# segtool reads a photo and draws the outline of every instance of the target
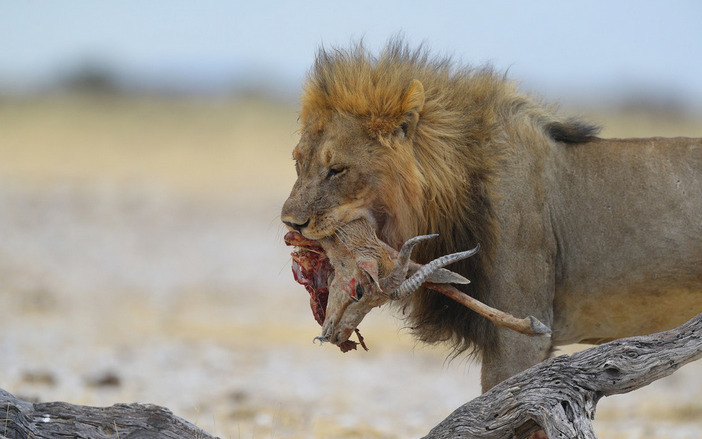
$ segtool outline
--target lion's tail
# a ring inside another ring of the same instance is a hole
[[[575,118],[571,118],[564,121],[554,121],[547,124],[546,129],[548,134],[553,140],[570,144],[583,143],[592,140],[599,133],[601,128],[599,126],[587,123]]]

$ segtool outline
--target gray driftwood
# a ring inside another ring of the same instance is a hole
[[[488,392],[459,408],[430,432],[424,439],[492,438],[526,438],[539,429],[544,429],[549,438],[596,438],[591,424],[599,398],[605,396],[630,392],[670,374],[685,364],[702,357],[702,313],[679,328],[653,335],[623,339],[605,344],[568,356],[560,356],[541,363],[499,384]],[[103,408],[80,406],[60,402],[34,403],[23,401],[0,389],[0,439],[51,438],[120,439],[135,438],[158,439],[185,438],[216,439],[211,435],[159,406],[139,404],[120,404]]]
[[[186,438],[199,439],[217,439],[190,423],[172,414],[170,410],[156,405],[140,404],[118,404],[104,408],[81,406],[61,402],[41,403],[31,403],[16,398],[0,388],[0,438],[21,439],[56,439],[65,438],[88,439],[178,439]]]
[[[543,429],[550,439],[567,438],[596,439],[591,421],[594,417],[596,405],[601,397],[629,392],[647,385],[656,380],[669,375],[683,365],[702,357],[702,314],[677,328],[656,334],[617,340],[567,356],[563,355],[543,362],[499,384],[489,391],[459,408],[434,428],[424,439],[497,438],[527,438],[535,431]]]

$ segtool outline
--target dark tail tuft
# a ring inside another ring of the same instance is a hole
[[[560,142],[573,144],[586,142],[591,140],[596,137],[600,130],[598,126],[586,123],[578,119],[569,119],[564,122],[552,122],[546,126],[548,134],[552,139]]]

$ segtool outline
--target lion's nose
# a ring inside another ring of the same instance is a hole
[[[290,228],[300,233],[303,229],[309,225],[310,221],[311,220],[307,219],[308,220],[303,223],[294,222],[290,220],[283,220],[283,223]]]

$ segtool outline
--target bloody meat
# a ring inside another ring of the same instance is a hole
[[[324,323],[329,292],[329,282],[334,272],[334,269],[322,246],[317,242],[308,239],[296,232],[290,231],[284,237],[286,245],[297,247],[292,253],[292,269],[294,280],[303,285],[310,295],[310,304],[314,318],[320,326]],[[346,352],[350,350],[356,350],[359,343],[367,351],[368,349],[358,329],[355,329],[359,342],[348,340],[338,345],[342,352]]]

